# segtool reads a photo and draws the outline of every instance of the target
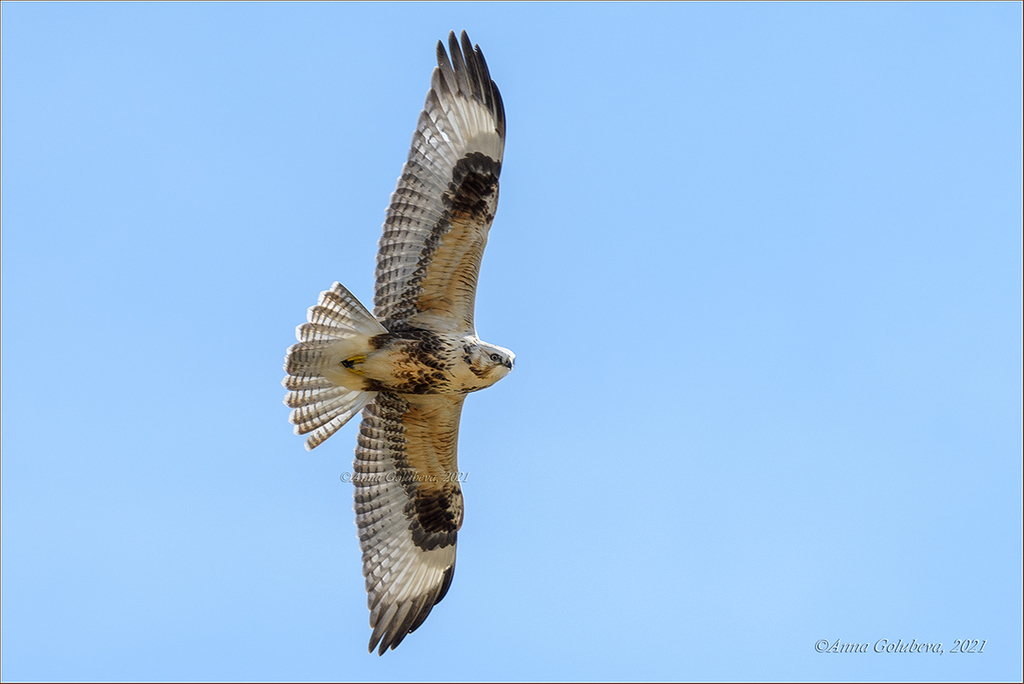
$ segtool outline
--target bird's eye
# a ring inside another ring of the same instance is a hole
[[[493,353],[489,356],[491,360],[499,364],[502,360],[500,356],[501,355],[495,354],[497,353]]]

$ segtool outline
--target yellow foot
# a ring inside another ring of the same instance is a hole
[[[356,367],[365,362],[366,358],[365,354],[361,355],[353,356],[342,361],[342,366],[350,371],[359,375],[364,376],[364,372],[359,368]]]

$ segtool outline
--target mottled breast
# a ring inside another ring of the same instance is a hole
[[[381,334],[370,339],[371,350],[360,368],[366,380],[366,391],[390,391],[403,394],[430,394],[453,393],[458,391],[453,372],[458,360],[455,346],[451,340],[430,331],[415,329]]]

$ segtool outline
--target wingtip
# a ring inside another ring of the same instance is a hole
[[[378,657],[382,656],[389,648],[393,651],[398,644],[392,642],[390,635],[383,633],[381,634],[371,636],[368,647],[368,653],[372,654],[376,649]]]
[[[450,31],[448,38],[450,51],[453,53],[453,57],[454,59],[454,53],[460,52],[460,44],[458,39],[454,31]]]

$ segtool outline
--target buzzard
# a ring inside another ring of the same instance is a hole
[[[337,281],[308,312],[308,321],[297,328],[297,342],[286,352],[284,388],[296,434],[307,434],[306,449],[316,448],[362,410],[353,470],[355,508],[372,631],[368,651],[392,649],[420,625],[449,589],[455,568],[457,534],[463,519],[463,502],[457,466],[457,437],[465,395],[496,383],[513,368],[513,352],[480,340],[474,326],[474,302],[481,259],[496,209],[505,131],[503,103],[479,47],[462,31],[460,44],[453,31],[449,36],[450,60],[441,41],[437,41],[437,67],[413,136],[410,151],[387,210],[377,258],[373,315]]]

